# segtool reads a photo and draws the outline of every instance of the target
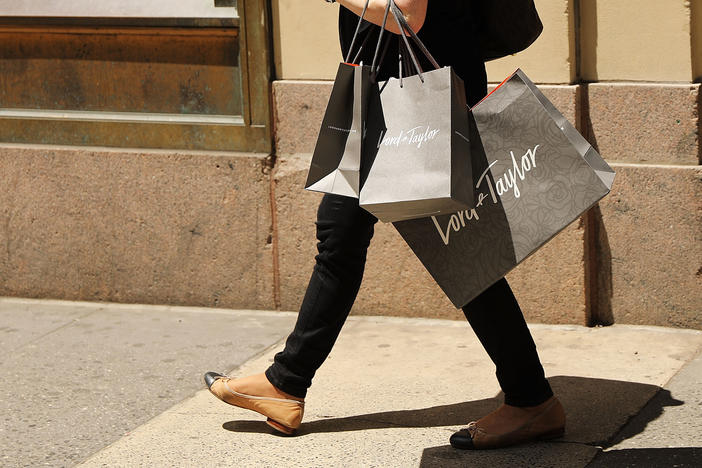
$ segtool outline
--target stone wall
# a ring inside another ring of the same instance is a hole
[[[19,145],[0,145],[0,295],[268,309],[297,310],[315,260],[314,219],[320,195],[301,190],[339,57],[336,23],[338,5],[294,0],[272,0],[276,80],[273,85],[275,155],[216,152],[189,152]],[[618,1],[536,0],[546,30],[528,51],[488,64],[490,82],[499,82],[518,66],[524,69],[618,172],[611,194],[508,275],[529,321],[553,323],[606,324],[614,322],[702,328],[702,150],[700,146],[700,82],[702,68],[702,8],[700,2],[682,2],[665,9],[658,0]],[[461,318],[391,226],[379,224],[371,247],[365,280],[353,313]]]
[[[12,145],[0,146],[0,295],[60,299],[231,307],[249,309],[274,309],[270,187],[266,155],[253,154],[115,150],[87,148]]]

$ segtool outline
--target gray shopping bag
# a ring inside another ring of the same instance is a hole
[[[372,161],[364,160],[368,173],[359,198],[360,206],[373,214],[382,221],[390,222],[452,212],[470,206],[473,202],[473,190],[462,181],[471,179],[469,131],[464,85],[451,69],[447,67],[423,73],[424,83],[417,75],[404,79],[402,88],[398,79],[391,78],[381,89],[380,95],[385,130],[377,144],[377,153]]]
[[[420,49],[435,66],[435,70],[422,72],[404,34],[400,36],[404,41],[405,55],[411,57],[417,74],[407,78],[391,79],[380,85],[380,98],[384,131],[378,137],[374,157],[364,154],[363,169],[365,180],[360,193],[359,204],[383,222],[392,222],[448,213],[469,207],[473,202],[473,189],[463,181],[471,179],[469,130],[464,83],[450,67],[441,68],[407,24],[399,9],[390,0],[389,5],[397,22],[415,41]],[[376,112],[370,112],[367,117],[369,124],[377,120]]]
[[[471,122],[473,177],[463,182],[475,190],[476,201],[472,208],[451,214],[395,223],[395,227],[455,306],[462,307],[524,260],[608,193],[614,181],[614,171],[538,89],[521,70],[517,71],[470,112]]]

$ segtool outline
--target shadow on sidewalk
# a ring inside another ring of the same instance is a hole
[[[672,466],[701,466],[702,448],[628,449],[602,452],[600,447],[607,448],[642,432],[650,422],[658,418],[667,406],[678,406],[686,403],[672,397],[669,391],[650,384],[570,376],[555,376],[548,380],[566,409],[568,423],[565,436],[557,441],[529,444],[492,451],[464,451],[453,449],[447,442],[453,430],[481,417],[499,406],[502,400],[501,393],[492,398],[426,408],[383,412],[336,418],[321,419],[303,423],[297,433],[298,437],[320,433],[331,433],[391,428],[419,428],[446,427],[446,445],[423,449],[420,466],[424,468],[437,467],[490,466],[585,466],[592,462],[592,467],[617,466],[655,467]],[[235,432],[271,433],[271,429],[261,421],[239,420],[226,422],[222,428]],[[637,420],[622,430],[632,417],[638,414]]]
[[[654,385],[622,381],[568,376],[556,376],[549,379],[554,391],[565,407],[568,423],[566,434],[561,441],[607,447],[620,442],[619,432],[632,416],[636,415],[655,394],[665,392],[667,396],[656,398],[659,407],[647,413],[651,416],[633,431],[627,430],[626,438],[632,437],[644,430],[647,423],[662,414],[664,406],[676,406],[685,403],[673,398],[668,391]],[[453,426],[457,427],[465,426],[468,422],[479,418],[498,407],[502,400],[501,393],[492,398],[417,409],[382,412],[335,418],[321,419],[303,423],[296,436],[318,433],[328,433],[404,427],[411,428]],[[246,432],[269,433],[271,429],[261,421],[238,420],[225,423],[222,428],[235,432]]]
[[[621,467],[644,468],[697,468],[702,466],[702,448],[695,447],[671,448],[626,449],[602,452],[593,447],[574,444],[543,443],[539,445],[532,444],[491,451],[458,451],[447,445],[423,450],[419,468],[463,468],[469,466],[473,468],[492,468],[502,466],[528,466],[532,468],[559,467],[576,467],[599,468]]]
[[[629,467],[645,468],[682,467],[698,468],[702,466],[702,448],[698,447],[681,447],[679,448],[634,448],[608,451],[599,453],[588,466],[588,468]]]

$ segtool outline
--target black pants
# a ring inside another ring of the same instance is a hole
[[[365,265],[367,248],[373,235],[376,218],[358,206],[358,200],[334,195],[325,195],[319,207],[317,222],[318,253],[314,270],[294,330],[287,340],[284,350],[276,355],[272,365],[265,373],[273,385],[285,392],[298,397],[304,397],[316,371],[328,356],[349,313],[360,287]],[[516,406],[534,406],[547,400],[552,394],[537,354],[535,345],[518,304],[506,280],[501,279],[462,309],[465,315],[496,366],[498,380],[505,395],[505,403]]]

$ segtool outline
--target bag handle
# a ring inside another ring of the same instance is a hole
[[[393,0],[388,0],[388,4],[390,5],[394,18],[399,28],[406,48],[410,55],[413,64],[422,82],[424,81],[422,75],[422,70],[418,63],[415,55],[407,39],[407,32],[423,54],[437,70],[441,68],[437,61],[433,57],[424,44],[409,25],[406,20],[403,13]]]
[[[355,44],[362,24],[367,10],[370,2],[370,0],[366,0],[365,4],[356,27],[345,61],[347,63],[354,63],[360,54],[362,49],[366,42],[368,35],[361,45],[357,54],[354,59],[354,62],[349,62]]]
[[[381,54],[380,50],[387,20],[390,10],[390,1],[387,2],[382,25],[376,46],[370,71],[372,79],[374,79],[387,51],[389,44],[387,40]],[[351,55],[367,10],[370,0],[366,0],[366,2],[359,18],[345,61],[347,63],[355,64],[359,57],[370,36],[368,33],[362,43],[352,62],[349,62]]]
[[[389,12],[392,12],[393,16],[401,35],[405,50],[409,55],[413,65],[422,82],[425,82],[422,75],[423,71],[407,38],[408,33],[423,54],[437,70],[440,66],[417,35],[409,25],[406,20],[403,13],[393,0],[387,0],[387,3],[371,67],[371,75],[375,76],[382,62],[389,43],[387,43],[380,57],[380,61],[378,58]],[[366,0],[366,2],[360,16],[345,60],[346,63],[355,63],[367,41],[370,35],[366,35],[355,57],[353,62],[349,62],[350,59],[370,2],[370,0]]]
[[[401,33],[402,40],[401,44],[403,44],[409,55],[416,71],[423,84],[424,80],[422,75],[423,71],[417,60],[417,59],[408,41],[400,19],[398,18],[398,14],[393,8],[393,15],[396,22]],[[395,5],[393,0],[389,0],[389,4]],[[402,13],[400,12],[399,16],[402,16]]]
[[[377,62],[379,52],[386,26],[387,22],[388,15],[390,11],[390,5],[392,0],[388,0],[384,14],[383,21],[379,35],[378,41],[376,47],[371,68],[371,73],[374,77],[376,73],[376,62],[379,70],[381,64]],[[380,61],[382,63],[382,57]]]
[[[411,61],[408,57],[409,53],[407,52],[405,44],[398,39],[399,45],[398,50],[399,54],[398,58],[399,68],[398,74],[399,80],[399,84],[402,89],[403,86],[403,80],[406,72],[406,76],[410,76],[413,66]]]

